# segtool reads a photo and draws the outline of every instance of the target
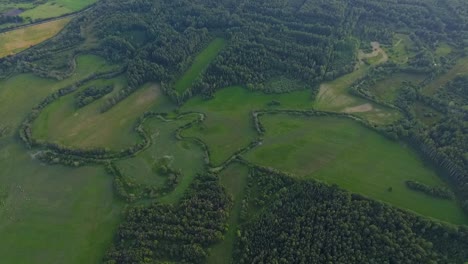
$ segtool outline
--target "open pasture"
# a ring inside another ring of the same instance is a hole
[[[112,180],[102,168],[94,167],[71,168],[60,166],[46,166],[34,158],[34,151],[26,150],[17,138],[17,128],[31,109],[49,94],[91,74],[107,69],[109,65],[97,56],[82,56],[77,58],[77,68],[74,75],[62,81],[40,78],[31,74],[22,74],[0,81],[0,123],[5,124],[12,128],[12,133],[0,139],[0,235],[4,238],[0,243],[0,252],[3,263],[98,263],[111,242],[113,234],[120,218],[120,206],[114,199]]]
[[[54,36],[59,32],[67,25],[71,18],[64,18],[58,20],[52,21],[45,23],[26,27],[4,33],[0,33],[0,58],[6,56],[15,54],[40,43]]]
[[[181,109],[183,111],[194,111],[206,113],[206,120],[202,123],[182,132],[183,135],[198,138],[205,142],[209,147],[211,154],[211,161],[213,165],[217,165],[225,161],[236,151],[246,146],[257,137],[252,121],[251,111],[269,108],[268,104],[275,100],[280,104],[275,108],[284,109],[313,109],[313,104],[311,92],[306,90],[293,92],[284,94],[266,94],[258,92],[251,92],[244,88],[240,87],[231,87],[220,90],[216,93],[214,98],[210,100],[205,100],[200,97],[196,97],[188,101]]]
[[[153,82],[145,85],[127,98],[107,111],[101,114],[101,108],[108,96],[106,96],[84,107],[77,109],[75,105],[75,93],[62,97],[45,108],[39,117],[34,123],[33,130],[33,136],[38,139],[52,142],[56,142],[68,146],[80,148],[94,148],[98,147],[116,150],[129,147],[139,141],[139,136],[134,130],[134,126],[137,119],[145,112],[150,110],[155,106],[161,109],[172,106],[166,97],[162,95],[159,86]],[[117,79],[106,81],[101,81],[103,85],[108,82],[113,83],[118,87],[122,87],[126,84],[124,78],[115,78]]]
[[[452,201],[437,199],[408,189],[405,185],[406,180],[418,181],[429,186],[447,186],[437,175],[431,167],[426,165],[417,154],[405,145],[389,140],[377,133],[350,119],[334,117],[317,117],[311,118],[282,115],[268,115],[261,118],[266,131],[265,138],[261,145],[244,155],[248,160],[254,163],[292,173],[300,178],[312,178],[332,184],[336,184],[345,189],[413,211],[426,216],[457,224],[468,224],[468,219],[456,202]]]

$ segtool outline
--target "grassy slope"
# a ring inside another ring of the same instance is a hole
[[[52,37],[57,34],[60,30],[64,28],[66,24],[70,21],[70,17],[58,20],[49,22],[37,25],[31,26],[0,34],[0,58],[8,55],[12,55],[17,53],[30,47],[38,44]]]
[[[422,160],[409,148],[403,145],[395,143],[351,120],[337,117],[319,117],[315,118],[293,117],[284,115],[264,116],[262,120],[267,131],[263,145],[246,154],[247,159],[264,166],[270,166],[284,171],[291,172],[300,177],[313,178],[338,185],[348,190],[368,196],[431,217],[458,224],[468,223],[468,218],[462,211],[455,202],[437,199],[409,190],[405,185],[405,180],[414,180],[432,186],[445,186],[444,182],[439,178],[431,168],[425,166]],[[387,191],[389,187],[393,188],[392,192]]]
[[[416,55],[411,50],[411,49],[414,45],[414,43],[411,39],[409,35],[403,34],[395,34],[393,38],[393,45],[390,47],[386,48],[387,52],[389,55],[389,59],[394,62],[400,64],[406,64],[411,56]]]
[[[111,179],[101,168],[89,167],[74,169],[58,166],[46,166],[32,158],[30,154],[16,138],[16,134],[12,134],[0,140],[0,237],[0,251],[3,263],[98,263],[111,240],[120,215],[120,206],[114,202]],[[78,57],[78,67],[76,72],[71,78],[60,82],[39,78],[29,74],[18,75],[6,80],[0,81],[0,122],[8,125],[16,130],[20,123],[33,106],[50,93],[79,79],[109,67],[105,62],[94,56]]]
[[[80,1],[72,0],[53,0],[37,6],[22,13],[20,16],[24,18],[30,18],[34,20],[37,19],[43,19],[55,17],[74,12],[78,11],[85,8],[90,5],[96,2],[98,0],[78,0]]]
[[[247,167],[240,164],[232,164],[220,174],[220,183],[232,197],[234,200],[233,208],[232,208],[228,222],[229,227],[224,240],[211,248],[211,253],[207,260],[207,264],[225,264],[232,263],[232,259],[235,240],[237,236],[237,232],[239,223],[239,219],[242,207],[242,202],[244,197],[244,193],[247,183],[249,171]]]
[[[74,96],[76,92],[61,98],[44,109],[44,110],[34,124],[33,131],[33,135],[39,139],[56,142],[69,146],[85,148],[102,147],[107,147],[111,149],[119,149],[133,145],[139,140],[139,137],[133,130],[135,122],[144,112],[156,107],[161,110],[166,108],[171,105],[166,97],[162,95],[158,85],[156,84],[147,84],[124,100],[116,105],[108,111],[104,113],[100,113],[100,109],[103,103],[106,98],[102,98],[78,110],[75,106]],[[109,82],[113,83],[118,87],[125,85],[125,78],[117,78],[111,81],[99,80],[97,84],[105,85]]]
[[[392,109],[377,104],[356,96],[350,94],[349,91],[350,86],[365,75],[369,67],[362,65],[359,69],[349,74],[343,76],[333,81],[322,84],[316,99],[315,108],[319,110],[337,112],[345,112],[354,114],[375,123],[382,124],[392,123],[400,118],[400,113]]]
[[[195,58],[191,66],[184,74],[175,84],[175,90],[180,93],[182,93],[191,86],[194,81],[202,74],[211,62],[223,48],[227,42],[221,38],[216,38],[199,54]]]
[[[278,109],[313,109],[342,112],[347,110],[351,106],[359,106],[363,104],[369,104],[373,107],[369,112],[353,113],[375,122],[392,122],[400,116],[398,112],[385,107],[379,106],[366,100],[349,95],[347,89],[349,85],[362,72],[358,71],[327,84],[330,89],[325,93],[321,94],[315,103],[309,90],[305,90],[282,94],[266,94],[258,92],[251,92],[240,87],[231,87],[223,89],[217,92],[214,99],[207,101],[199,97],[195,97],[182,106],[182,111],[199,111],[207,114],[207,118],[203,124],[184,131],[185,135],[199,138],[206,142],[211,151],[213,164],[219,164],[229,158],[234,152],[250,143],[257,135],[253,128],[250,111],[268,108],[268,103],[274,100],[281,103]]]
[[[273,94],[253,93],[241,87],[229,87],[221,90],[217,92],[215,98],[207,101],[199,97],[192,99],[182,107],[181,111],[197,111],[206,113],[207,119],[201,124],[183,132],[183,135],[195,137],[202,139],[208,146],[211,152],[212,163],[217,164],[221,163],[227,159],[237,150],[246,146],[257,136],[252,124],[251,115],[251,111],[267,108],[267,104],[273,100],[281,102],[281,108],[306,109],[312,109],[313,105],[309,91],[303,91],[285,94]]]
[[[175,121],[164,121],[158,118],[154,118],[147,120],[144,126],[145,130],[150,134],[154,144],[136,157],[126,160],[118,161],[117,164],[125,175],[132,176],[138,184],[143,184],[146,186],[162,186],[166,179],[153,170],[154,163],[165,156],[171,157],[171,166],[176,169],[180,169],[182,173],[182,179],[174,191],[160,199],[163,202],[176,202],[183,194],[192,181],[196,174],[202,172],[204,163],[202,150],[197,144],[187,141],[180,141],[175,138],[174,133],[176,129],[198,117],[198,115],[191,115]]]

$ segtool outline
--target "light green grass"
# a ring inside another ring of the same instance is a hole
[[[426,216],[457,224],[468,224],[468,219],[456,202],[433,198],[421,193],[410,190],[405,186],[405,180],[411,180],[423,183],[430,186],[447,186],[444,182],[439,178],[431,167],[427,167],[419,157],[409,147],[392,141],[350,119],[334,117],[317,117],[313,118],[295,117],[284,115],[267,115],[262,120],[267,132],[263,144],[245,155],[248,160],[263,166],[273,167],[280,170],[293,173],[300,178],[314,178],[332,184],[336,184],[352,192],[359,193],[369,197],[389,203],[401,208],[405,208]],[[387,191],[391,186],[392,192]]]
[[[90,167],[75,169],[59,166],[45,166],[40,162],[32,159],[29,153],[13,139],[0,140],[0,184],[3,196],[0,202],[0,251],[3,263],[99,263],[110,244],[120,218],[120,206],[114,202],[112,179],[102,168]]]
[[[311,92],[306,90],[284,94],[265,94],[258,92],[251,92],[241,87],[231,87],[220,90],[216,93],[214,99],[209,100],[205,100],[200,97],[193,98],[182,107],[181,111],[196,111],[205,113],[207,117],[203,123],[190,129],[183,131],[183,135],[200,138],[208,145],[211,153],[211,160],[213,164],[220,164],[230,157],[235,151],[248,145],[257,136],[252,123],[251,111],[268,108],[268,103],[274,100],[280,102],[279,108],[286,109],[312,109],[313,103],[311,96]]]
[[[38,5],[33,8],[29,9],[19,15],[24,18],[29,18],[33,20],[39,19],[43,19],[61,16],[62,15],[78,11],[85,8],[90,5],[96,2],[98,0],[81,0],[77,1],[73,0],[52,0],[40,5]]]
[[[228,229],[223,241],[217,244],[211,248],[211,252],[207,260],[207,264],[227,264],[232,263],[234,245],[237,234],[239,223],[240,214],[242,209],[242,204],[247,183],[249,172],[248,168],[246,166],[235,163],[220,173],[219,177],[221,185],[226,189],[227,193],[231,195],[234,200],[233,207],[231,210],[228,222]]]
[[[4,239],[0,240],[0,252],[3,263],[99,263],[110,244],[120,218],[120,206],[114,199],[111,177],[100,167],[86,167],[74,169],[60,166],[47,166],[33,158],[34,152],[27,151],[18,140],[15,132],[0,140],[0,236]],[[106,70],[109,66],[102,60],[94,56],[83,56],[78,58],[78,66],[74,75],[68,79],[59,82],[34,76],[30,74],[22,74],[0,81],[0,123],[8,124],[15,131],[30,110],[50,93],[98,71]]]
[[[181,126],[199,117],[195,114],[177,120],[169,121],[164,121],[158,118],[154,118],[148,119],[145,123],[144,128],[151,136],[153,144],[148,149],[141,153],[136,157],[126,160],[118,161],[117,165],[125,175],[133,177],[136,183],[148,186],[162,187],[167,179],[153,170],[153,166],[156,161],[164,157],[170,157],[171,161],[171,167],[182,171],[182,177],[178,185],[173,192],[161,197],[160,202],[173,203],[180,199],[193,180],[197,173],[202,173],[204,166],[204,161],[203,152],[200,146],[190,141],[184,140],[180,141],[175,138],[175,130]]]
[[[269,108],[268,103],[275,101],[281,103],[275,109],[286,109],[309,110],[313,109],[340,112],[349,111],[356,115],[377,123],[390,123],[400,118],[400,114],[396,111],[347,94],[347,90],[350,84],[363,73],[359,71],[326,84],[327,91],[323,92],[323,85],[317,101],[315,101],[310,90],[297,91],[281,94],[266,94],[259,92],[251,92],[241,87],[228,87],[217,92],[214,99],[205,100],[200,97],[195,97],[182,106],[181,111],[196,111],[205,113],[207,117],[203,123],[183,132],[184,135],[198,138],[204,141],[210,149],[212,165],[217,165],[225,161],[236,151],[246,146],[258,136],[253,128],[251,111]],[[353,105],[358,107],[364,104],[370,104],[373,109],[363,112],[353,112]]]
[[[223,49],[226,44],[225,40],[221,38],[216,38],[199,54],[195,58],[192,64],[188,70],[184,74],[175,84],[175,90],[180,93],[182,93],[189,88],[190,88],[193,83],[205,70],[211,62],[211,61],[215,59],[219,52]]]
[[[452,47],[448,44],[444,42],[441,42],[437,47],[435,52],[436,56],[441,57],[449,55],[451,52],[452,54]]]
[[[4,33],[0,33],[0,58],[6,56],[15,54],[40,43],[54,36],[67,25],[71,18],[65,18],[63,19],[57,20],[37,25],[22,28]]]
[[[413,48],[414,44],[409,35],[403,34],[395,34],[393,38],[393,44],[391,47],[387,48],[386,49],[389,56],[389,59],[394,62],[400,64],[406,64],[409,60],[414,54],[415,53],[410,50]]]
[[[150,83],[144,86],[116,105],[105,113],[101,113],[100,110],[107,97],[113,94],[106,96],[82,108],[76,109],[75,102],[74,93],[61,98],[44,109],[38,119],[34,122],[33,131],[33,136],[38,139],[62,144],[67,146],[83,148],[97,148],[95,147],[108,148],[114,150],[130,147],[140,140],[138,135],[134,131],[134,126],[137,119],[145,112],[151,110],[154,106],[161,110],[172,105],[167,98],[163,96],[158,85]],[[117,87],[123,87],[126,83],[124,78],[117,78],[112,81]],[[101,85],[105,85],[108,81],[103,81]]]
[[[0,80],[0,111],[2,114],[0,118],[5,123],[16,128],[29,111],[37,104],[48,95],[57,90],[72,84],[77,81],[97,72],[102,72],[107,71],[114,67],[101,58],[93,55],[86,55],[77,57],[77,69],[71,77],[59,82],[49,79],[38,77],[32,74],[22,74],[14,76],[5,80]]]
[[[324,83],[321,86],[315,102],[315,108],[318,110],[349,113],[363,118],[371,122],[378,124],[387,124],[392,123],[401,118],[401,114],[396,110],[389,108],[350,94],[350,88],[354,82],[365,76],[370,67],[368,66],[362,65],[355,71],[330,82]]]

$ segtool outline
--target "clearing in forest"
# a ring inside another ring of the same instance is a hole
[[[449,82],[459,75],[464,75],[468,74],[468,57],[464,57],[464,58],[459,59],[454,67],[453,67],[445,73],[439,76],[433,81],[423,88],[422,91],[425,94],[430,96],[436,94],[437,90],[441,88]]]
[[[392,141],[360,124],[350,119],[342,117],[302,117],[282,115],[267,115],[260,118],[266,130],[262,145],[244,155],[246,159],[256,164],[277,169],[291,173],[300,178],[312,178],[332,184],[336,184],[345,189],[357,193],[392,204],[401,208],[405,208],[426,216],[457,224],[468,224],[468,218],[455,201],[444,200],[431,197],[411,190],[406,187],[405,181],[411,180],[423,183],[430,186],[446,186],[431,167],[427,167],[422,160],[415,152],[405,145]]]
[[[143,186],[157,189],[165,186],[168,181],[168,174],[161,170],[160,163],[165,162],[164,166],[181,171],[181,176],[177,184],[173,190],[168,193],[163,193],[159,195],[159,201],[165,203],[175,203],[181,198],[197,174],[203,172],[204,166],[204,153],[199,145],[189,140],[178,140],[175,136],[176,130],[180,127],[199,118],[199,114],[192,114],[190,115],[176,119],[163,119],[156,117],[152,117],[147,119],[144,124],[144,129],[151,138],[152,143],[150,147],[134,157],[116,162],[117,166],[126,177],[131,177],[134,182]]]
[[[319,92],[314,103],[315,109],[319,110],[335,112],[353,113],[355,115],[377,124],[387,124],[392,123],[401,117],[399,112],[388,107],[380,105],[365,99],[350,94],[350,88],[353,84],[355,82],[364,77],[371,66],[366,65],[366,61],[374,59],[372,66],[383,63],[387,61],[388,57],[385,52],[381,48],[379,42],[372,42],[373,52],[366,54],[361,51],[359,52],[358,57],[359,61],[354,72],[342,76],[333,81],[324,83],[320,85]]]
[[[213,246],[207,259],[207,264],[227,264],[232,263],[235,241],[238,236],[237,231],[239,227],[241,219],[241,213],[243,205],[243,201],[247,187],[247,183],[249,176],[249,168],[241,164],[235,163],[229,166],[219,174],[220,183],[226,190],[228,194],[232,196],[233,200],[233,207],[230,214],[228,222],[228,229],[224,237],[224,240]]]
[[[394,73],[383,79],[378,81],[373,85],[369,87],[369,91],[379,99],[388,103],[393,103],[396,98],[398,94],[398,90],[403,86],[405,82],[415,85],[419,84],[427,77],[423,75],[404,73]]]
[[[414,56],[415,54],[412,50],[415,44],[414,44],[413,40],[411,40],[410,36],[406,34],[402,34],[396,33],[398,34],[394,34],[392,46],[386,48],[386,50],[388,54],[390,60],[398,64],[405,64],[409,61],[410,57]]]
[[[66,146],[78,148],[97,148],[95,147],[108,148],[114,150],[130,147],[140,140],[134,129],[135,121],[145,112],[151,110],[153,106],[160,106],[161,110],[168,103],[168,99],[162,95],[158,85],[150,82],[139,89],[124,100],[105,112],[101,114],[101,107],[105,104],[106,96],[84,107],[77,109],[75,105],[75,93],[62,97],[45,108],[38,118],[34,123],[33,130],[33,136],[39,139],[62,144]],[[125,84],[124,78],[117,78],[113,80],[115,86],[122,88]]]
[[[205,71],[208,66],[216,57],[226,44],[225,40],[221,38],[216,38],[200,53],[196,56],[192,64],[188,70],[184,74],[175,84],[175,90],[181,94],[191,87],[194,81]]]
[[[15,54],[40,43],[54,36],[64,28],[70,20],[70,17],[61,19],[45,23],[26,27],[4,33],[0,33],[0,58],[6,56]]]

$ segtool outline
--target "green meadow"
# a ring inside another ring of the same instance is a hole
[[[211,62],[215,59],[219,52],[223,49],[226,44],[225,40],[221,38],[217,38],[210,42],[206,48],[195,57],[193,62],[188,70],[184,74],[175,84],[175,90],[180,93],[182,93],[189,88],[190,88],[193,83],[206,69]]]
[[[13,55],[40,43],[54,36],[58,33],[67,25],[71,18],[64,18],[58,20],[52,21],[45,23],[22,28],[4,33],[0,33],[0,58],[5,57],[9,55]]]
[[[34,151],[25,149],[17,137],[16,131],[22,121],[33,107],[49,94],[65,86],[96,72],[106,70],[109,66],[104,60],[94,56],[81,56],[77,61],[78,66],[74,75],[64,81],[55,81],[34,76],[30,74],[22,74],[0,81],[0,123],[11,127],[11,133],[0,139],[0,235],[4,238],[0,243],[0,252],[3,263],[98,263],[109,246],[120,218],[121,206],[114,198],[112,180],[101,167],[70,168],[61,166],[47,166],[34,159]]]
[[[447,186],[437,175],[432,167],[425,164],[419,156],[407,146],[390,140],[377,133],[350,119],[335,117],[317,117],[311,118],[282,115],[268,115],[260,118],[266,130],[265,138],[261,145],[245,155],[248,160],[254,163],[292,173],[297,177],[315,179],[332,184],[336,184],[343,188],[399,207],[408,209],[422,215],[457,224],[468,224],[468,219],[456,202],[433,198],[421,193],[412,191],[406,187],[405,181],[410,180],[417,181],[430,186]]]
[[[159,200],[166,203],[173,203],[180,199],[190,184],[197,173],[202,173],[204,166],[204,160],[203,153],[200,146],[189,140],[177,140],[175,136],[175,131],[180,127],[198,118],[195,114],[172,120],[165,120],[155,117],[148,119],[144,124],[145,131],[150,135],[152,142],[151,146],[137,156],[129,159],[118,161],[117,165],[126,176],[132,176],[136,183],[146,186],[162,187],[166,181],[166,177],[162,175],[154,168],[156,163],[162,159],[168,159],[170,167],[181,170],[182,176],[179,183],[172,192],[162,196]]]
[[[158,84],[150,83],[145,85],[127,98],[113,107],[108,111],[101,113],[101,109],[106,100],[126,84],[125,79],[120,77],[112,80],[100,80],[93,82],[101,85],[114,84],[117,90],[110,94],[84,107],[77,109],[75,105],[75,99],[74,95],[79,91],[63,97],[46,107],[34,124],[33,129],[33,136],[38,139],[62,144],[68,146],[82,148],[94,148],[98,147],[116,150],[132,146],[139,140],[139,137],[134,131],[135,120],[145,112],[150,110],[155,106],[161,109],[171,105],[166,97],[162,95]],[[83,89],[90,86],[86,85]]]

